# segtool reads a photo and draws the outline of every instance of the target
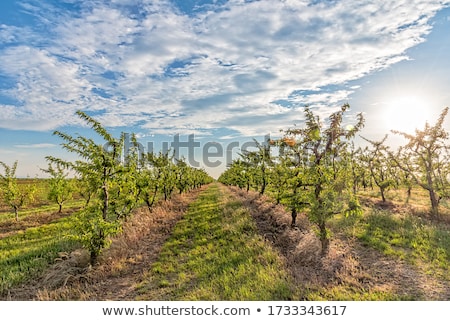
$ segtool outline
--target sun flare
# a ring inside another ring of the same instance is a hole
[[[423,98],[411,95],[412,96],[403,96],[390,100],[386,105],[384,115],[384,119],[389,130],[396,130],[409,133],[413,133],[415,129],[422,129],[429,117],[429,112],[428,105],[425,99]]]

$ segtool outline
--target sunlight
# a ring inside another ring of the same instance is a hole
[[[385,108],[383,118],[389,130],[396,130],[409,133],[414,133],[415,128],[422,129],[429,118],[429,110],[427,107],[429,104],[424,98],[411,95],[412,96],[404,96],[396,98],[387,102]]]

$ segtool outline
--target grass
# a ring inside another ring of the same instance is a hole
[[[51,203],[47,200],[48,186],[48,180],[42,179],[19,179],[18,184],[27,185],[33,184],[36,188],[36,193],[33,202],[25,206],[19,210],[19,223],[15,221],[14,214],[10,208],[3,204],[0,213],[0,219],[1,227],[7,236],[0,238],[0,295],[6,294],[10,289],[39,276],[58,257],[60,252],[68,252],[80,246],[74,239],[74,219],[70,216],[58,219],[52,219],[46,224],[39,223],[41,219],[57,212],[60,206]],[[78,199],[66,202],[63,207],[63,212],[72,212],[82,206],[85,201]]]
[[[407,203],[412,204],[418,209],[425,212],[428,211],[431,205],[428,191],[420,187],[417,186],[412,189],[410,197],[408,201],[407,189],[403,187],[396,189],[390,189],[385,193],[387,202],[393,202],[397,204],[405,204]],[[373,198],[381,201],[381,196],[380,192],[378,188],[370,189],[369,188],[365,190],[360,190],[358,193],[360,196]],[[440,210],[444,213],[450,213],[450,203],[445,199],[441,201]]]
[[[223,194],[225,190],[220,190],[218,185],[214,184],[200,195],[198,199],[191,205],[185,216],[175,227],[172,235],[164,245],[158,261],[151,268],[146,276],[146,280],[139,285],[139,300],[289,300],[292,296],[289,277],[283,265],[282,259],[263,239],[258,233],[255,224],[247,210],[238,202],[230,198],[229,194]]]
[[[73,230],[73,217],[68,217],[48,224],[26,229],[6,238],[0,239],[0,269],[1,273],[0,286],[0,294],[5,294],[11,288],[31,279],[35,278],[53,262],[60,252],[70,251],[78,246],[71,235]]]
[[[357,236],[363,243],[375,248],[388,255],[395,255],[415,265],[423,265],[429,274],[433,274],[450,279],[450,270],[448,262],[450,262],[450,231],[437,225],[425,224],[420,217],[408,216],[403,217],[393,216],[389,211],[373,210],[365,219]]]
[[[378,250],[386,255],[397,257],[409,263],[424,269],[426,273],[445,280],[450,280],[450,267],[448,263],[450,262],[450,231],[445,225],[433,224],[423,218],[406,213],[394,214],[388,210],[383,210],[375,208],[368,208],[365,215],[362,218],[350,220],[341,218],[337,218],[332,224],[335,230],[344,231],[349,237],[355,237],[365,245]]]
[[[55,213],[59,210],[59,206],[56,204],[47,204],[45,205],[36,206],[36,205],[25,207],[19,210],[18,215],[20,221],[26,218],[35,217],[41,213],[45,214],[51,212],[55,212]],[[69,209],[80,208],[85,204],[85,200],[71,200],[64,203],[62,210],[63,212],[69,210]],[[9,221],[11,222],[15,222],[15,216],[12,210],[4,212],[0,212],[0,222],[5,222]]]
[[[305,298],[309,301],[412,301],[415,299],[412,297],[403,295],[403,296],[395,294],[387,290],[385,291],[377,290],[373,291],[369,290],[361,290],[357,288],[343,285],[339,285],[328,288],[325,288],[317,290],[309,290]]]
[[[357,219],[345,219],[338,217],[332,222],[336,230],[344,231],[348,236],[355,237],[365,245],[378,250],[386,255],[397,257],[413,265],[423,268],[426,273],[444,280],[450,280],[450,232],[448,223],[433,222],[423,217],[427,217],[430,207],[429,194],[423,189],[417,187],[412,190],[410,201],[411,207],[405,206],[407,195],[405,188],[388,190],[387,200],[397,206],[397,210],[394,212],[388,209],[381,209],[376,206],[366,207],[364,216]],[[446,216],[450,214],[450,207],[447,201],[443,200],[440,207],[441,215]],[[377,189],[360,192],[361,196],[380,197]]]

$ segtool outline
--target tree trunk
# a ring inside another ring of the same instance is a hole
[[[430,189],[429,192],[431,204],[431,213],[433,217],[438,218],[439,216],[439,199],[433,189]]]
[[[291,213],[292,220],[291,221],[291,227],[294,227],[296,223],[297,213],[297,212],[295,208],[292,208]]]
[[[145,202],[150,212],[152,211],[152,208],[153,202],[150,202],[149,198],[147,198],[146,197]]]
[[[150,212],[152,207],[153,207],[153,203],[154,204],[157,197],[158,189],[158,187],[156,186],[153,193],[152,199],[150,204],[149,208]]]
[[[321,244],[321,255],[324,256],[328,253],[329,249],[329,242],[328,235],[325,222],[321,222],[318,224],[319,228],[319,232]]]
[[[266,180],[264,176],[263,179],[263,180],[260,192],[260,195],[263,195],[265,191],[267,183],[266,184]]]
[[[15,219],[16,223],[19,219],[18,214],[18,207],[16,206],[14,206]]]
[[[428,188],[431,204],[431,213],[433,217],[438,218],[439,216],[439,211],[438,206],[439,208],[439,201],[438,194],[437,196],[434,187],[432,173],[433,168],[431,164],[431,161],[427,163],[426,167],[427,173],[426,172],[427,184],[427,190]],[[429,156],[429,159],[431,159],[431,156]]]
[[[324,238],[322,239],[321,240],[321,256],[326,256],[328,254],[329,248],[329,244],[330,242],[328,238]]]
[[[109,194],[106,185],[106,183],[103,187],[103,194],[104,192],[103,199],[102,217],[106,222],[107,218],[108,209],[109,199]]]
[[[91,194],[89,191],[88,194],[85,198],[86,199],[85,206],[86,208],[89,204],[91,199]]]
[[[407,193],[406,204],[408,204],[411,197],[412,192],[412,188],[410,185],[407,190]]]
[[[91,266],[94,266],[97,260],[98,254],[97,256],[97,252],[93,251],[91,251],[90,254],[90,262]]]
[[[382,199],[382,202],[385,203],[386,201],[385,192],[385,188],[380,187],[380,191]]]

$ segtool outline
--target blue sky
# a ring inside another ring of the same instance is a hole
[[[208,142],[218,142],[226,148],[232,141],[241,145],[255,138],[261,141],[266,134],[279,135],[280,131],[302,122],[304,105],[309,105],[324,117],[346,102],[350,103],[353,113],[364,112],[367,122],[361,135],[380,140],[390,129],[411,130],[426,120],[433,121],[446,105],[450,105],[450,0],[374,0],[370,1],[336,0],[183,0],[58,0],[1,0],[0,5],[0,160],[9,163],[19,160],[18,175],[44,176],[38,167],[46,167],[44,156],[53,155],[70,158],[59,146],[61,142],[51,134],[55,129],[90,136],[89,132],[74,114],[79,109],[95,117],[117,135],[123,132],[135,132],[144,146],[153,141],[156,149],[165,141],[171,142],[177,133],[184,142],[191,133],[203,146],[195,150],[198,161],[203,147]],[[206,169],[216,176],[224,167]]]

